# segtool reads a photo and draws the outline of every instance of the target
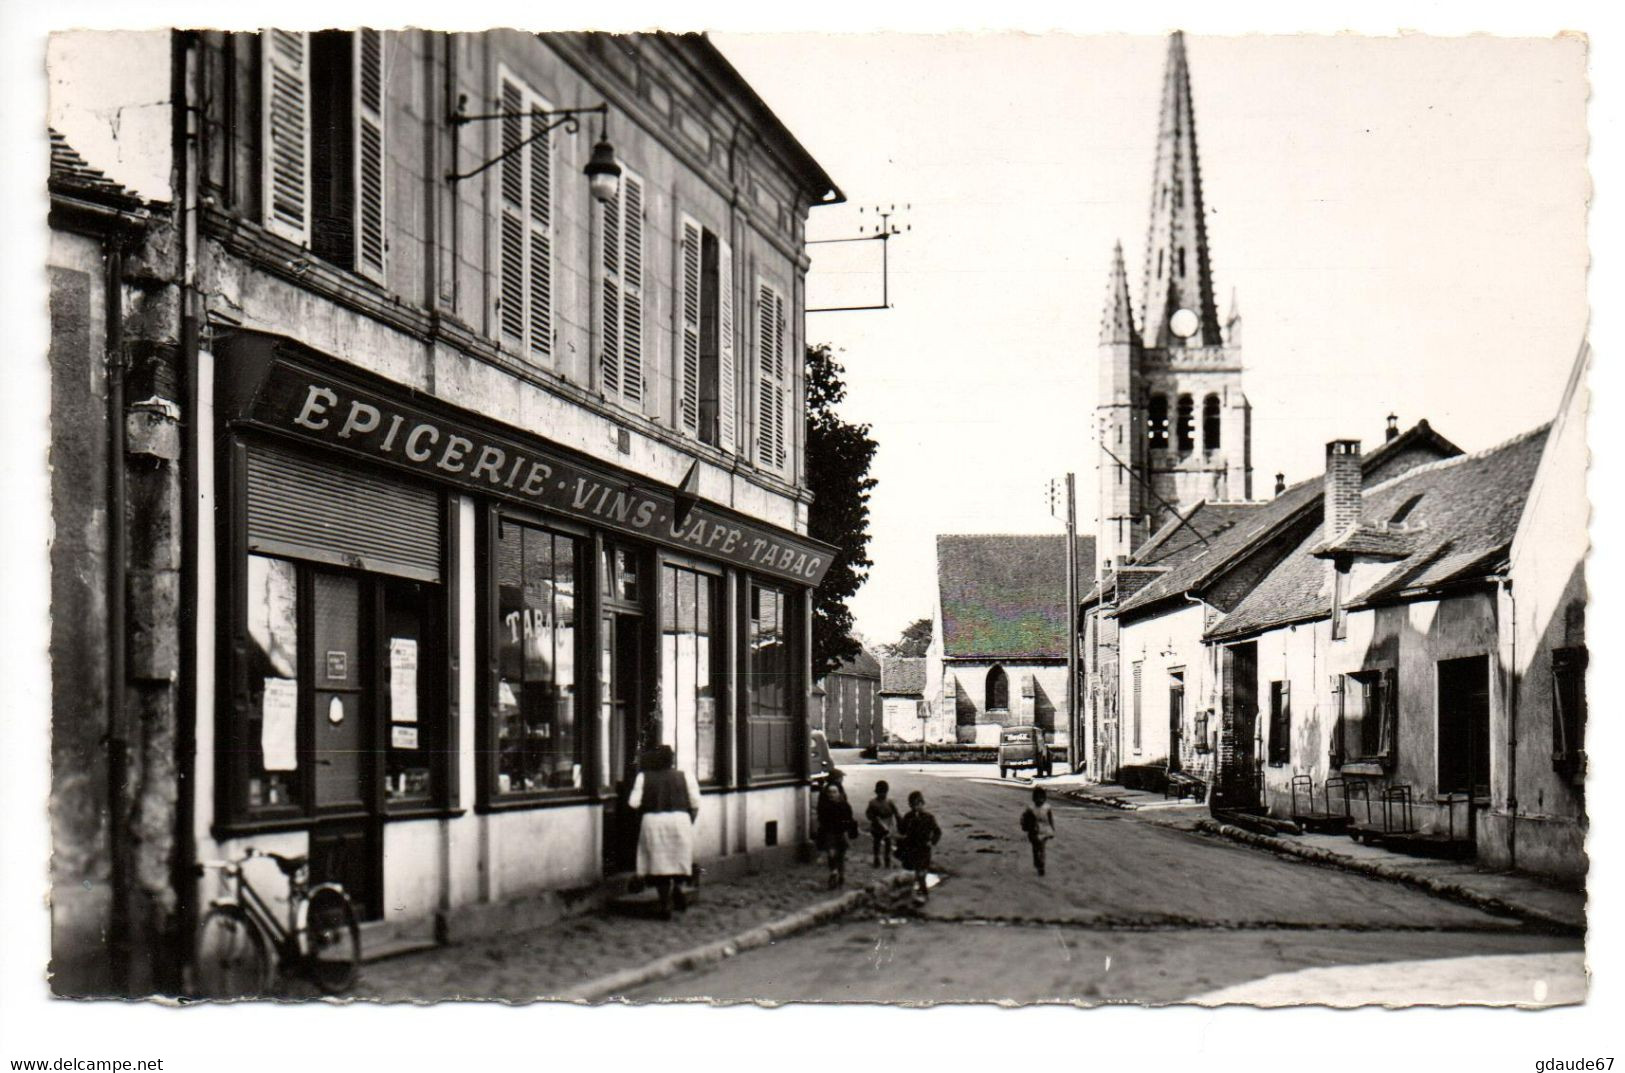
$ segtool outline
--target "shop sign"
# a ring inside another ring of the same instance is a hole
[[[478,494],[493,495],[650,540],[703,557],[725,560],[757,572],[815,587],[823,578],[835,549],[773,527],[752,523],[698,502],[683,510],[671,490],[647,487],[464,420],[394,400],[380,393],[280,359],[273,361],[243,415],[252,423],[364,458],[382,461]]]

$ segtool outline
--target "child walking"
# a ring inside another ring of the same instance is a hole
[[[879,780],[875,786],[875,793],[865,810],[873,842],[874,866],[880,867],[884,857],[884,866],[890,868],[892,863],[893,843],[900,817],[896,804],[889,797],[889,783],[885,780]]]
[[[941,839],[941,830],[934,816],[925,809],[924,793],[913,791],[908,796],[909,811],[901,817],[898,827],[899,836],[898,855],[901,863],[915,873],[916,887],[914,898],[916,904],[923,904],[928,896],[927,875],[931,863],[932,847]]]
[[[1020,823],[1032,847],[1033,864],[1039,876],[1044,876],[1046,871],[1046,844],[1056,834],[1053,810],[1047,803],[1047,791],[1042,787],[1035,787],[1032,792],[1031,803],[1024,807]]]
[[[828,886],[834,889],[844,884],[844,868],[849,838],[857,837],[858,831],[852,808],[844,791],[843,774],[838,768],[831,773],[818,802],[817,817],[817,843],[826,853],[829,871]]]

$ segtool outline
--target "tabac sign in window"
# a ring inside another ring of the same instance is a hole
[[[356,456],[385,463],[477,493],[498,496],[806,585],[819,584],[836,549],[786,531],[746,520],[699,502],[682,511],[673,492],[602,470],[498,430],[479,419],[392,398],[383,392],[279,356],[265,365],[255,384],[238,384],[240,420]]]

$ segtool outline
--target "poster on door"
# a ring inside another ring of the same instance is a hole
[[[389,672],[391,717],[394,722],[415,724],[418,720],[418,643],[416,639],[392,637],[389,643]]]
[[[262,707],[261,743],[264,771],[293,771],[297,769],[297,743],[296,739],[298,690],[296,679],[267,676],[264,680]]]

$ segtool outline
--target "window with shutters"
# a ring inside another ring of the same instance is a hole
[[[387,154],[384,100],[386,80],[384,39],[378,30],[304,32],[268,30],[261,35],[261,135],[263,219],[267,230],[309,248],[313,254],[337,266],[383,283],[387,250],[385,172]]]
[[[1132,747],[1136,753],[1142,749],[1142,703],[1143,661],[1133,661],[1132,666],[1132,700],[1131,709]]]
[[[735,448],[735,392],[734,301],[731,247],[692,218],[683,217],[680,240],[677,309],[678,330],[678,413],[682,429],[706,443],[716,445],[731,453]]]
[[[1585,742],[1586,710],[1585,677],[1589,651],[1584,646],[1555,649],[1552,653],[1552,695],[1553,767],[1559,773],[1572,778],[1583,776],[1585,769]]]
[[[756,437],[758,464],[769,469],[784,471],[788,458],[788,443],[790,435],[788,404],[789,342],[785,300],[782,293],[764,280],[757,285],[757,347]]]
[[[1272,681],[1270,685],[1270,711],[1268,761],[1271,765],[1284,765],[1290,763],[1291,724],[1290,684],[1285,681]]]
[[[645,395],[644,241],[645,233],[645,187],[642,178],[624,169],[616,198],[599,205],[600,235],[600,381],[602,393],[632,408],[641,409]]]
[[[492,178],[497,211],[497,257],[496,322],[504,345],[539,363],[550,362],[554,353],[553,282],[555,152],[552,135],[546,130],[548,103],[504,69],[499,71],[499,153],[511,153],[501,161]]]
[[[1390,669],[1365,671],[1333,676],[1334,710],[1338,716],[1332,744],[1333,764],[1354,763],[1373,763],[1388,767],[1394,762],[1397,733],[1397,692],[1394,672]]]

